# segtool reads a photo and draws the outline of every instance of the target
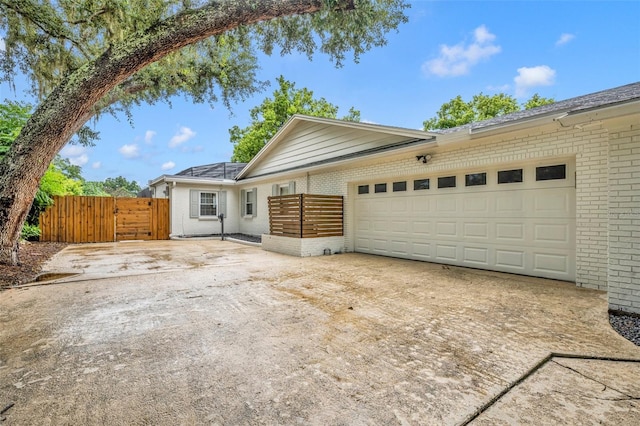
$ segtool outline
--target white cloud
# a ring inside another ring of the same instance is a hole
[[[541,86],[549,86],[554,84],[555,80],[556,71],[546,65],[539,65],[541,66],[529,67],[522,67],[518,69],[518,75],[514,79],[516,86],[516,96],[519,97],[525,96],[530,88]]]
[[[70,158],[71,157],[79,156],[85,153],[86,152],[86,148],[80,145],[72,145],[68,144],[60,152],[62,156]]]
[[[562,33],[560,37],[556,42],[555,44],[556,46],[560,46],[568,43],[574,39],[576,35],[568,33]]]
[[[100,169],[102,165],[100,161],[95,161],[97,162],[92,163],[92,169]]]
[[[3,38],[0,38],[0,51],[4,51],[6,50],[6,46],[5,42]]]
[[[90,160],[86,152],[88,150],[84,147],[79,145],[70,145],[68,144],[62,149],[60,153],[62,156],[67,158],[72,165],[81,166],[85,165]]]
[[[177,133],[173,136],[169,142],[169,147],[174,148],[186,142],[196,136],[196,132],[187,127],[180,127]]]
[[[69,158],[69,162],[73,165],[80,166],[86,165],[89,160],[88,156],[87,154],[83,154],[76,157],[73,157]]]
[[[155,131],[151,130],[147,130],[145,133],[144,140],[146,144],[151,144],[152,142],[153,137],[157,134]]]
[[[176,164],[172,161],[168,161],[168,162],[163,163],[161,167],[161,170],[165,170],[164,171],[173,169],[174,168]]]
[[[126,144],[121,147],[117,150],[126,158],[135,158],[139,156],[140,155],[139,150],[139,148],[137,144]]]
[[[501,51],[501,46],[493,44],[496,36],[488,31],[484,24],[474,30],[473,42],[469,44],[461,42],[453,46],[440,45],[440,55],[436,58],[425,62],[422,66],[423,73],[432,74],[441,77],[456,76],[468,74],[472,66],[483,60],[487,59]]]

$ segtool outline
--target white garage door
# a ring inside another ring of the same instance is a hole
[[[355,185],[355,250],[359,252],[463,266],[565,280],[575,281],[575,165],[570,160],[543,164],[522,165],[417,177],[405,180],[377,181]]]

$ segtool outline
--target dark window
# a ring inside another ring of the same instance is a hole
[[[429,179],[421,179],[417,180],[414,180],[414,190],[422,190],[429,189]]]
[[[369,185],[359,185],[358,188],[358,194],[368,194],[369,192]]]
[[[473,174],[466,174],[465,177],[465,186],[473,186],[486,185],[486,173],[475,173]]]
[[[562,164],[562,165],[547,166],[541,167],[536,167],[536,180],[539,181],[549,180],[564,179],[566,178],[566,165]]]
[[[387,184],[385,183],[378,183],[380,184],[375,184],[375,193],[383,193],[387,191]]]
[[[393,191],[395,192],[406,191],[407,188],[406,181],[403,181],[399,182],[394,182],[393,185]]]
[[[498,171],[498,184],[523,182],[523,169],[515,169],[513,170]]]
[[[438,180],[438,188],[447,188],[456,187],[456,177],[454,176],[450,176],[446,177],[439,177]]]

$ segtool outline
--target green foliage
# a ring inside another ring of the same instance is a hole
[[[249,162],[286,122],[292,115],[299,114],[328,118],[336,118],[339,108],[323,98],[317,99],[313,98],[313,92],[305,88],[296,89],[295,84],[280,76],[277,80],[279,86],[273,93],[272,97],[267,97],[260,105],[250,109],[251,124],[243,129],[235,126],[230,129],[230,140],[234,145],[233,162]],[[351,107],[347,116],[342,119],[350,121],[360,121],[360,112]]]
[[[102,185],[102,189],[107,193],[112,196],[117,197],[136,197],[141,190],[141,188],[136,181],[128,181],[125,177],[119,176],[115,178],[107,178]]]
[[[71,164],[70,160],[68,158],[64,158],[58,155],[54,158],[53,164],[56,168],[68,178],[81,181],[83,180],[82,175],[82,170],[80,166]]]
[[[522,105],[523,109],[527,110],[541,106],[551,104],[555,102],[556,101],[552,98],[545,98],[536,93],[528,100]]]
[[[509,95],[502,93],[491,96],[480,94],[473,96],[471,101],[465,102],[460,95],[443,104],[435,116],[423,122],[424,130],[430,130],[451,128],[500,116],[514,112],[519,111],[521,108],[516,99]],[[536,94],[521,106],[526,109],[555,102],[554,99],[544,98]]]
[[[58,156],[51,164],[42,178],[37,192],[27,218],[26,224],[38,225],[39,221],[39,215],[49,206],[53,204],[53,196],[76,195],[82,195],[82,181],[68,176],[56,164],[55,162],[65,164],[65,161]]]
[[[194,101],[214,103],[221,99],[228,107],[231,101],[243,100],[264,87],[264,83],[257,80],[257,49],[269,54],[279,49],[281,55],[296,51],[310,56],[319,51],[327,55],[338,65],[342,63],[347,52],[351,51],[356,62],[363,51],[386,44],[385,35],[407,20],[403,10],[410,7],[401,0],[363,0],[355,2],[355,10],[350,10],[351,1],[327,1],[323,10],[317,13],[296,15],[246,26],[237,26],[220,35],[187,46],[161,59],[130,77],[108,94],[95,108],[95,113],[123,111],[128,114],[132,105],[168,100],[176,94],[189,95]],[[34,94],[44,98],[69,75],[104,52],[131,38],[143,37],[146,32],[179,13],[196,13],[205,9],[225,8],[231,1],[165,0],[130,1],[126,0],[60,0],[55,2],[27,0],[0,0],[0,32],[4,33],[6,49],[0,68],[0,78],[11,82],[18,70],[29,76]]]
[[[41,231],[38,225],[35,225],[25,224],[22,229],[21,234],[21,238],[22,240],[31,241],[38,241],[41,234]]]
[[[103,182],[95,181],[83,181],[83,195],[90,196],[110,196],[110,194],[104,190],[104,186]]]
[[[5,101],[5,103],[0,105],[0,159],[4,156],[13,142],[20,132],[30,116],[31,112],[31,106],[29,105],[16,102]]]

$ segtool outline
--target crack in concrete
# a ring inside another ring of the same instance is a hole
[[[640,400],[640,397],[636,397],[606,384],[575,369],[559,362],[554,359],[549,360],[559,366],[569,370],[587,379],[595,382],[603,386],[604,386],[603,392],[610,389],[621,394],[625,396],[626,398],[613,399],[609,398],[602,398],[594,397],[595,399],[604,400],[616,401],[629,400]]]
[[[554,358],[607,361],[616,362],[625,362],[640,363],[640,359],[593,356],[567,353],[559,353],[551,352],[532,367],[519,378],[510,384],[484,404],[477,409],[457,425],[460,426],[467,426],[490,408],[503,397],[512,390],[518,386],[546,364],[551,361],[584,377],[600,384],[605,387],[603,391],[608,388],[618,392],[627,397],[619,400],[624,401],[630,401],[631,405],[635,406],[634,401],[640,401],[640,398],[629,395],[586,375],[572,368],[557,362]]]

